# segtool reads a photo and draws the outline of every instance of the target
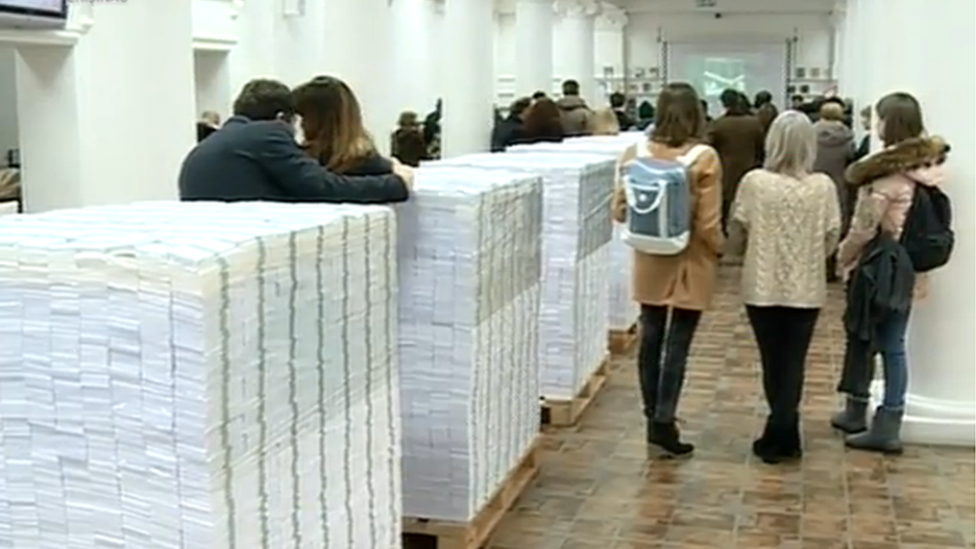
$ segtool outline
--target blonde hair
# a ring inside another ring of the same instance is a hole
[[[616,135],[620,133],[620,127],[615,112],[609,108],[602,108],[595,111],[591,119],[590,130],[593,135]]]
[[[844,117],[844,110],[842,106],[834,102],[827,102],[822,105],[819,110],[819,115],[821,119],[832,121],[842,121]]]
[[[776,117],[769,129],[766,140],[766,159],[764,168],[769,171],[795,177],[803,177],[812,172],[817,152],[816,130],[806,115],[794,110],[788,110]]]

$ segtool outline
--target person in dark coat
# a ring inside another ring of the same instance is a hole
[[[626,113],[626,97],[623,93],[615,92],[610,95],[610,103],[617,120],[619,131],[627,131],[636,126],[635,121]]]
[[[443,99],[437,99],[434,111],[430,112],[425,118],[423,126],[423,135],[429,151],[438,146],[441,134],[441,121],[443,110]]]
[[[641,131],[645,131],[654,124],[655,114],[655,107],[650,102],[645,100],[640,103],[637,110],[638,119],[635,124],[637,129]]]
[[[725,114],[717,119],[709,126],[706,141],[718,151],[722,166],[722,180],[723,202],[722,217],[723,227],[726,227],[729,210],[735,195],[739,182],[746,173],[761,165],[764,152],[764,131],[757,117],[748,113],[744,108],[739,91],[729,89],[723,92],[720,98],[726,110]]]
[[[399,117],[397,130],[391,135],[391,155],[404,164],[415,167],[419,166],[420,162],[429,158],[421,127],[417,113],[410,111],[404,111]]]
[[[180,200],[249,201],[388,203],[407,200],[413,177],[412,169],[393,163],[391,174],[357,177],[345,176],[323,167],[303,151],[296,141],[293,123],[295,112],[293,97],[287,86],[274,80],[256,79],[246,84],[234,104],[232,117],[219,130],[196,146],[183,162],[179,176]]]
[[[702,99],[700,102],[701,107],[704,114],[704,118],[707,124],[711,124],[714,120],[712,116],[710,115],[709,110],[709,104],[707,100]]]
[[[837,189],[838,199],[842,214],[842,234],[845,235],[853,210],[853,206],[848,191],[850,187],[845,180],[845,170],[853,160],[854,150],[854,134],[843,122],[844,114],[843,107],[833,102],[827,102],[822,105],[819,115],[819,119],[814,126],[817,134],[817,155],[814,167],[815,172],[824,173],[831,177]]]
[[[510,105],[508,116],[496,125],[493,129],[491,141],[491,152],[501,152],[516,142],[524,128],[524,118],[532,104],[532,98],[525,97],[516,100]]]
[[[768,134],[769,129],[773,122],[779,114],[777,107],[773,103],[773,98],[771,93],[767,91],[760,91],[755,98],[755,103],[756,115],[762,126],[764,136]]]

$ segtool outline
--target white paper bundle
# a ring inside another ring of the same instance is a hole
[[[539,428],[539,365],[537,361],[542,199],[541,179],[523,174],[489,173],[473,169],[422,168],[416,172],[416,182],[411,201],[397,206],[399,227],[401,401],[403,433],[403,480],[404,516],[462,521],[470,520],[488,500],[532,445]]]
[[[389,208],[269,204],[145,203],[9,217],[0,223],[0,540],[12,547],[49,548],[94,547],[198,549],[399,548],[399,428],[395,349],[395,225]]]
[[[610,281],[609,328],[613,330],[629,330],[639,316],[639,306],[633,299],[633,280],[632,276],[634,254],[633,249],[622,241],[621,235],[623,228],[622,224],[613,223],[613,237],[609,249],[611,266],[609,276]],[[561,143],[542,143],[527,145],[517,145],[507,149],[507,153],[538,153],[542,152],[572,154],[600,154],[619,160],[627,149],[634,146],[632,134],[624,136],[594,136],[569,139]],[[641,143],[647,142],[643,134],[639,134]]]
[[[616,162],[604,155],[568,155],[556,153],[529,154],[480,154],[453,158],[442,164],[522,172],[541,175],[543,179],[543,275],[540,314],[540,365],[542,369],[541,395],[549,398],[564,399],[575,396],[604,359],[607,347],[609,288],[609,244],[611,237],[610,201]]]

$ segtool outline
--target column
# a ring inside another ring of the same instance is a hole
[[[431,109],[436,99],[432,90],[432,79],[436,68],[430,36],[433,32],[434,0],[392,0],[392,44],[391,51],[395,94],[400,100],[398,106],[399,110],[412,110],[422,117]]]
[[[194,123],[197,115],[194,103],[191,0],[175,0],[163,2],[72,3],[73,18],[84,14],[86,21],[75,45],[40,45],[19,47],[17,57],[17,101],[25,208],[32,212],[71,207],[149,200],[173,199],[178,196],[177,181],[180,165],[195,142]]]
[[[558,0],[556,5],[561,18],[562,34],[559,45],[559,54],[565,57],[565,73],[560,75],[563,80],[572,79],[579,81],[582,96],[591,106],[602,104],[596,82],[595,53],[595,18],[600,10],[599,4],[592,0]]]
[[[351,87],[360,102],[367,130],[372,134],[378,148],[384,153],[389,153],[390,135],[395,128],[398,111],[407,106],[397,88],[391,51],[393,31],[392,6],[390,0],[324,0],[323,5],[324,25],[318,26],[324,43],[321,50],[323,57],[321,68],[307,75],[326,74],[339,77]],[[310,7],[321,2],[306,0]],[[404,0],[392,0],[396,3]]]
[[[931,296],[913,310],[908,336],[909,370],[909,390],[903,436],[909,442],[973,446],[976,438],[976,354],[973,342],[976,325],[973,281],[976,277],[976,188],[971,184],[976,178],[976,131],[972,122],[976,115],[976,104],[973,100],[976,78],[971,68],[976,62],[976,47],[971,39],[973,21],[976,17],[976,4],[971,0],[943,0],[937,3],[926,0],[857,0],[858,8],[867,21],[868,37],[876,43],[868,55],[867,74],[867,90],[874,100],[891,91],[906,91],[916,96],[922,105],[929,134],[942,136],[952,145],[945,191],[951,197],[954,209],[953,220],[957,241],[951,263],[931,274]],[[875,389],[875,395],[880,396],[880,383]]]
[[[618,91],[626,94],[625,76],[627,64],[626,57],[626,37],[625,33],[628,17],[624,10],[610,3],[603,3],[600,15],[596,17],[595,30],[595,57],[597,80],[606,84],[605,93],[596,98],[597,103],[593,104],[594,108],[601,105],[607,105],[609,101],[609,94]],[[605,77],[604,70],[606,66],[613,67],[613,78]]]
[[[516,96],[529,96],[537,91],[551,92],[553,87],[553,27],[554,21],[552,0],[516,0],[515,8],[516,74]]]
[[[489,151],[491,129],[493,124],[494,83],[493,56],[493,3],[485,0],[446,0],[444,20],[445,47],[446,51],[445,62],[439,83],[443,92],[442,141],[442,156],[446,158],[471,153]]]

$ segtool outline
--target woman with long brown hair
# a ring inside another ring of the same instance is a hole
[[[310,81],[295,88],[293,94],[296,112],[301,118],[301,125],[305,140],[304,145],[308,154],[329,170],[340,174],[359,175],[391,173],[392,163],[379,155],[372,139],[364,127],[360,105],[352,91],[342,80],[328,76],[317,76]]]
[[[688,83],[670,83],[659,95],[654,128],[649,139],[627,150],[619,161],[624,166],[639,156],[668,161],[678,160],[698,149],[699,153],[688,169],[691,207],[691,237],[687,247],[676,255],[654,255],[635,250],[633,269],[633,297],[640,305],[641,335],[638,356],[638,373],[647,427],[647,442],[662,448],[671,455],[688,455],[694,450],[694,445],[680,441],[675,416],[684,379],[692,340],[703,311],[709,306],[716,284],[719,256],[723,241],[720,221],[721,207],[721,167],[718,155],[712,147],[702,147],[706,124],[698,95]],[[619,181],[613,200],[613,217],[620,223],[626,222],[630,210],[623,181]]]
[[[564,137],[560,111],[556,103],[548,98],[541,98],[530,107],[525,117],[524,125],[514,142],[523,144],[543,142],[561,142]]]

